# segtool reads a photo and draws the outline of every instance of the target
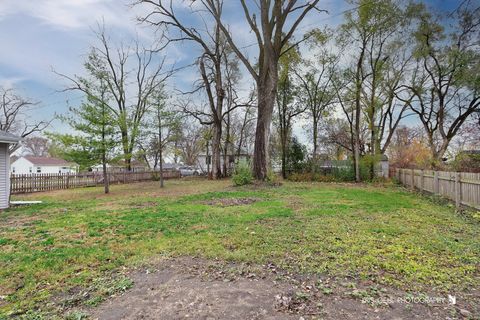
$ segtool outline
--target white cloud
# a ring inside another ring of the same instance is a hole
[[[0,77],[0,87],[6,89],[10,89],[14,88],[25,79],[21,77]]]
[[[9,15],[18,14],[27,15],[41,20],[43,23],[61,28],[89,28],[94,22],[104,18],[106,23],[114,25],[125,25],[125,12],[128,11],[125,3],[111,0],[70,0],[66,1],[52,0],[35,1],[25,0],[4,0],[0,5],[0,16],[5,17]]]

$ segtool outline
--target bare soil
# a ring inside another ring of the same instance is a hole
[[[379,288],[369,283],[343,279],[291,274],[271,264],[260,266],[224,262],[185,257],[156,262],[149,267],[136,270],[128,275],[134,282],[133,288],[121,295],[112,298],[96,308],[86,311],[95,319],[206,319],[344,319],[476,319],[476,315],[465,309],[461,304],[451,305],[448,301],[437,303],[399,302],[398,299],[408,297],[407,293],[389,288]]]

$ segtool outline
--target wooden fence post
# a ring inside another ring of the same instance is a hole
[[[438,172],[436,171],[434,171],[434,194],[439,194],[439,179]]]
[[[411,186],[412,190],[415,190],[415,170],[413,169],[411,169]]]
[[[425,185],[424,187],[425,182],[424,175],[424,171],[422,168],[420,171],[420,188],[422,192],[425,190]]]
[[[459,172],[456,172],[455,175],[455,200],[456,208],[459,209],[461,205],[461,200],[462,196],[461,191],[461,177]]]

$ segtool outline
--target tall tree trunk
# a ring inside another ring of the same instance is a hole
[[[131,171],[131,155],[129,151],[128,140],[128,133],[126,133],[122,128],[121,131],[121,136],[123,153],[124,161],[124,166],[126,171]]]
[[[269,72],[267,74],[266,79],[261,79],[257,85],[258,99],[258,109],[255,139],[253,162],[253,169],[254,177],[259,180],[265,180],[267,176],[268,162],[269,162],[268,149],[270,130],[270,128],[276,96],[278,75],[277,64],[270,60]]]
[[[213,134],[212,149],[212,164],[213,178],[215,179],[219,179],[222,177],[221,162],[221,150],[220,145],[221,147],[222,126],[220,122],[220,125],[215,125]]]
[[[375,177],[375,166],[377,147],[375,121],[376,110],[375,105],[375,100],[377,80],[377,69],[375,64],[373,73],[372,78],[372,83],[371,85],[372,89],[370,103],[370,108],[368,116],[369,116],[370,128],[370,152],[371,156],[370,163],[370,178],[372,181]]]
[[[164,188],[164,184],[163,167],[163,152],[162,133],[161,115],[158,109],[158,136],[159,142],[158,140],[159,150],[159,172],[160,184],[160,188]]]
[[[315,115],[314,114],[313,121],[313,163],[311,168],[311,172],[314,173],[316,172],[317,166],[318,156],[317,158],[318,148],[318,121]]]
[[[159,168],[160,176],[159,174],[160,180],[160,188],[164,188],[164,180],[163,165],[162,161],[163,163],[162,147],[160,147],[160,152],[159,150],[160,156]]]
[[[209,140],[207,140],[206,143],[206,157],[207,171],[207,175],[208,179],[212,179],[212,175],[210,170],[211,164],[211,157],[209,160],[210,155],[209,150]]]
[[[214,63],[215,69],[214,73],[215,81],[215,98],[212,90],[210,80],[207,73],[204,61],[206,54],[199,60],[199,66],[203,82],[204,82],[205,88],[209,102],[212,118],[213,116],[213,128],[212,151],[212,179],[218,179],[222,177],[221,158],[222,117],[223,113],[223,105],[225,94],[223,87],[221,60],[210,57]],[[216,36],[218,40],[220,32],[217,26]],[[219,40],[216,43],[218,46]],[[216,50],[218,50],[217,46]]]
[[[238,160],[242,151],[242,147],[246,129],[248,118],[248,110],[245,111],[245,112],[243,121],[240,133],[240,137],[238,142],[237,153],[237,158]]]
[[[361,90],[363,82],[362,67],[365,51],[365,44],[363,44],[361,53],[357,62],[355,78],[356,83],[355,98],[355,118],[354,147],[354,155],[355,177],[355,182],[361,182],[360,167],[360,143],[361,145],[360,136],[360,131],[361,109]]]
[[[109,194],[109,178],[107,170],[107,159],[106,155],[107,151],[106,142],[106,123],[105,108],[106,108],[105,104],[102,104],[102,157],[102,166],[103,174],[104,186],[104,190],[105,194]]]
[[[107,168],[107,164],[105,152],[104,152],[102,156],[102,166],[103,174],[104,186],[104,190],[105,194],[108,194],[109,192],[109,178]]]
[[[228,176],[229,161],[228,157],[230,142],[230,113],[228,113],[227,116],[226,122],[226,126],[224,150],[223,159],[223,172],[224,176]]]
[[[371,133],[370,131],[371,137],[371,139],[370,144],[371,142],[371,148],[370,152],[371,156],[370,163],[370,178],[372,181],[375,177],[375,172],[376,152],[376,147],[375,149],[376,143],[375,136],[375,132],[374,123],[371,128]]]

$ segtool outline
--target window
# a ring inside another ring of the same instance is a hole
[[[29,173],[32,173],[32,167],[29,167]]]
[[[12,167],[12,173],[15,173],[15,167]]]
[[[41,167],[37,167],[36,170],[37,173],[41,173]]]

